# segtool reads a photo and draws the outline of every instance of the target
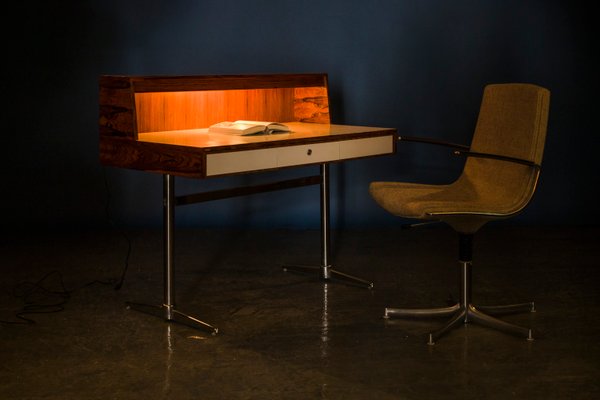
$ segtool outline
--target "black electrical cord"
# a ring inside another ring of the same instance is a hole
[[[111,216],[110,208],[111,200],[111,194],[110,187],[108,183],[108,179],[106,175],[106,171],[107,170],[103,169],[103,173],[105,186],[107,195],[105,209],[106,216],[107,220],[111,226],[119,230],[121,234],[125,239],[127,243],[127,250],[124,267],[122,271],[121,276],[118,282],[114,286],[115,290],[120,290],[124,282],[127,271],[129,267],[129,261],[131,253],[132,247],[131,241],[129,237],[125,231],[118,225],[114,222]]]
[[[67,290],[63,280],[62,274],[57,271],[52,271],[44,276],[36,282],[23,282],[18,284],[13,290],[14,296],[23,300],[24,304],[23,308],[15,313],[16,321],[0,320],[0,324],[35,324],[34,320],[25,316],[33,314],[43,314],[60,312],[64,310],[64,306],[76,290]],[[112,221],[110,210],[110,205],[111,195],[105,170],[103,170],[104,174],[104,181],[107,193],[107,197],[105,209],[107,219],[111,226],[116,227],[127,242],[127,250],[124,267],[119,280],[110,279],[105,281],[96,280],[86,283],[79,289],[96,284],[109,285],[113,285],[115,290],[119,290],[123,285],[129,265],[129,261],[132,248],[131,240],[125,231]],[[52,277],[56,277],[55,288],[51,289],[48,282]]]
[[[54,271],[47,274],[36,282],[23,282],[17,285],[13,290],[13,295],[18,298],[21,298],[25,304],[22,309],[15,314],[17,321],[12,321],[0,320],[0,323],[9,324],[33,324],[35,321],[24,316],[31,314],[41,314],[52,313],[62,311],[71,294],[65,287],[62,277],[58,272]],[[58,289],[52,289],[44,286],[47,280],[55,275],[58,277]]]
[[[114,285],[114,280],[103,281],[95,280],[84,284],[81,288],[74,290],[68,290],[65,285],[62,274],[57,271],[51,271],[35,282],[21,282],[13,288],[13,296],[22,300],[24,304],[21,310],[15,313],[16,321],[0,320],[0,324],[35,324],[34,320],[25,316],[32,314],[46,314],[59,312],[64,310],[64,306],[69,300],[72,294],[78,290],[95,284],[110,285]]]

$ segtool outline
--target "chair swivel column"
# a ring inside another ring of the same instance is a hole
[[[531,329],[518,326],[493,317],[487,314],[505,314],[519,312],[534,312],[535,310],[533,302],[498,306],[488,306],[482,307],[473,305],[471,297],[473,234],[459,234],[460,292],[459,302],[454,305],[447,307],[418,309],[386,308],[384,318],[420,318],[450,316],[451,318],[444,326],[428,335],[428,344],[432,345],[449,331],[460,324],[465,324],[473,322],[519,336],[524,337],[528,340],[533,340]]]
[[[467,234],[459,234],[459,263],[461,267],[460,282],[460,294],[459,307],[462,309],[468,307],[471,303],[471,277],[472,259],[473,235]],[[465,313],[464,318],[464,323],[468,323],[468,313]]]

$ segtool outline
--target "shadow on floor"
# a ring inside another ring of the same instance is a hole
[[[132,252],[126,261],[128,244],[119,233],[107,232],[10,237],[2,240],[3,273],[0,323],[0,399],[156,399],[444,399],[591,399],[600,397],[600,285],[598,228],[541,228],[491,227],[483,229],[474,243],[473,299],[480,303],[536,301],[537,313],[506,316],[505,320],[534,328],[535,341],[531,342],[470,323],[452,331],[434,346],[426,345],[426,335],[445,320],[383,320],[385,306],[439,306],[458,294],[455,234],[442,226],[404,231],[335,231],[333,261],[337,269],[374,281],[373,291],[336,282],[323,283],[317,277],[281,271],[285,263],[316,264],[320,258],[318,231],[240,231],[188,230],[176,232],[176,290],[177,307],[219,328],[217,335],[126,308],[127,300],[160,305],[163,299],[161,232],[157,231],[128,232]],[[32,324],[15,316],[26,307],[34,305],[40,313],[23,314]],[[127,263],[124,286],[114,288]]]

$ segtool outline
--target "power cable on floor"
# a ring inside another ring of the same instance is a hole
[[[124,282],[125,278],[129,265],[129,261],[132,248],[131,240],[123,228],[116,224],[112,218],[110,210],[111,198],[111,193],[109,184],[105,169],[103,169],[103,174],[107,197],[106,200],[105,211],[107,220],[112,227],[116,228],[125,239],[127,243],[127,249],[124,266],[119,281],[114,285],[115,290],[120,290]]]
[[[115,223],[111,217],[110,206],[111,195],[105,169],[103,170],[104,180],[107,196],[105,208],[106,216],[110,225],[118,229],[120,233],[125,239],[127,243],[127,250],[123,269],[119,280],[109,279],[105,281],[95,280],[88,282],[78,289],[74,290],[67,290],[64,284],[63,278],[61,273],[57,271],[53,271],[47,274],[36,282],[24,282],[17,284],[13,290],[14,297],[22,299],[24,303],[23,308],[15,313],[16,321],[0,320],[0,324],[35,324],[34,320],[25,316],[33,314],[44,314],[60,312],[64,310],[64,306],[68,301],[73,293],[80,289],[96,284],[107,285],[112,285],[115,290],[120,290],[124,282],[129,265],[129,261],[132,248],[131,240],[125,231]],[[54,289],[47,285],[53,284],[50,281],[55,276]]]

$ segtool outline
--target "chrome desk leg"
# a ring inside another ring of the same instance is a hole
[[[166,173],[163,177],[163,235],[164,257],[164,301],[162,305],[158,306],[154,306],[135,303],[129,303],[130,306],[138,311],[147,312],[151,310],[164,310],[164,317],[167,321],[176,322],[202,329],[207,330],[214,335],[218,332],[218,329],[192,316],[179,311],[175,308],[174,281],[174,253],[173,249],[174,237],[174,222],[175,200],[174,177]]]
[[[283,265],[283,271],[292,271],[304,273],[311,273],[318,272],[321,279],[326,281],[330,281],[337,278],[344,281],[371,289],[374,287],[373,283],[368,281],[339,271],[332,268],[329,260],[330,242],[329,191],[329,163],[324,163],[320,165],[321,182],[320,187],[321,233],[321,266]]]

